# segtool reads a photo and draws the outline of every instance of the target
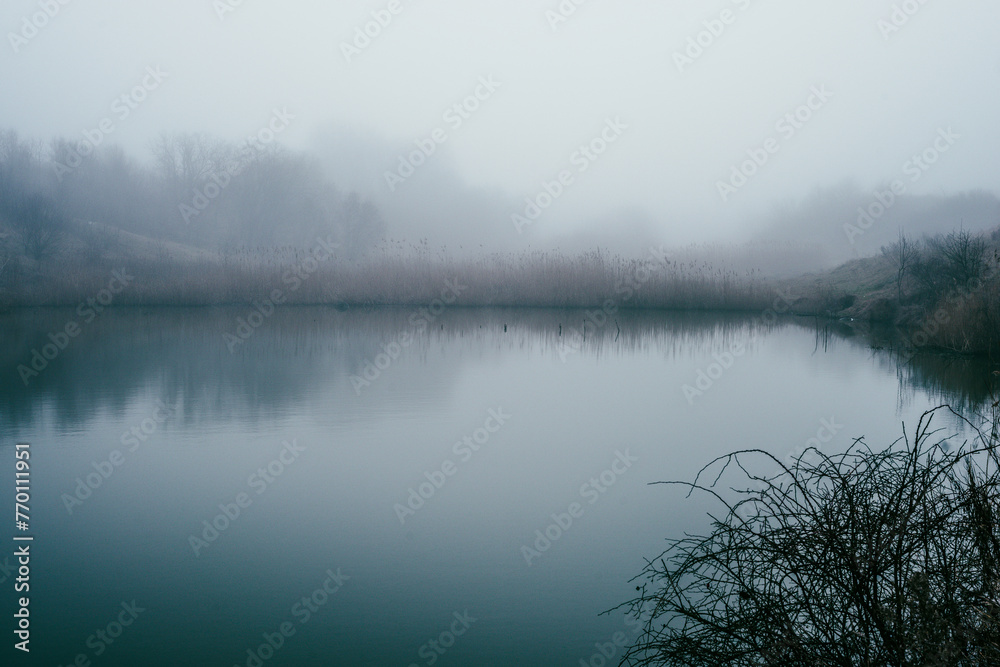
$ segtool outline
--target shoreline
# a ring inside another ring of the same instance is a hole
[[[961,351],[938,345],[907,346],[905,341],[910,340],[922,330],[919,326],[902,327],[885,320],[875,320],[794,309],[777,315],[781,321],[813,319],[817,325],[840,325],[865,338],[872,350],[884,350],[902,355],[910,354],[907,360],[917,354],[928,354],[940,357],[992,360],[989,350]],[[333,302],[303,302],[276,304],[275,312],[311,309],[334,310],[343,314],[385,312],[428,307],[428,302],[414,301],[410,302],[365,303]],[[108,305],[103,310],[119,313],[127,313],[147,310],[151,311],[253,309],[254,302],[234,301],[214,303],[133,303]],[[692,308],[637,306],[619,306],[616,312],[640,315],[687,315],[760,317],[762,310],[743,308]],[[600,304],[584,305],[505,304],[463,303],[450,305],[447,309],[469,313],[477,311],[582,312],[601,308]],[[0,317],[16,317],[44,312],[72,312],[82,304],[19,304],[0,308]]]

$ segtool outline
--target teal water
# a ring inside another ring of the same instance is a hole
[[[832,452],[863,435],[874,445],[889,444],[926,409],[944,402],[975,404],[985,381],[974,364],[935,367],[934,359],[906,370],[846,331],[816,331],[808,321],[788,320],[763,328],[744,316],[634,314],[587,326],[586,340],[576,334],[587,314],[570,311],[451,311],[429,319],[408,308],[363,312],[295,307],[266,318],[241,344],[232,343],[247,309],[176,309],[111,311],[88,323],[26,385],[18,370],[77,314],[56,310],[0,316],[0,506],[13,515],[15,442],[31,443],[30,657],[14,652],[13,523],[4,532],[0,573],[8,665],[583,665],[617,664],[619,641],[635,636],[622,614],[599,615],[630,597],[644,558],[659,555],[667,537],[704,527],[708,504],[653,481],[692,478],[707,461],[730,450],[760,447],[781,458],[815,439]]]

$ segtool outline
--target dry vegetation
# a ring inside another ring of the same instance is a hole
[[[623,661],[627,665],[773,667],[921,667],[930,666],[983,667],[1000,665],[1000,435],[996,402],[991,417],[980,423],[966,423],[974,436],[960,446],[931,426],[944,408],[925,414],[914,433],[884,450],[873,450],[860,440],[844,454],[832,455],[809,449],[787,466],[763,451],[737,452],[708,465],[703,476],[722,476],[728,466],[742,471],[751,487],[738,489],[733,500],[714,484],[704,485],[697,479],[686,487],[713,497],[723,509],[708,535],[692,535],[671,542],[666,552],[648,562],[640,578],[639,595],[625,607],[645,624],[645,632]],[[753,473],[753,457],[761,457],[779,473],[764,475]]]
[[[307,156],[222,143],[196,135],[164,138],[154,146],[155,162],[141,166],[116,149],[101,150],[69,171],[54,169],[68,152],[68,143],[56,140],[47,150],[10,132],[0,132],[0,307],[77,304],[100,293],[115,270],[123,269],[136,278],[114,300],[114,305],[200,305],[245,304],[267,300],[277,291],[286,303],[354,306],[427,304],[448,290],[447,280],[463,286],[454,304],[472,306],[599,307],[609,301],[612,307],[762,312],[774,302],[775,289],[755,266],[767,265],[775,276],[781,257],[806,252],[801,248],[773,243],[750,244],[737,251],[727,246],[701,246],[668,256],[652,248],[646,258],[629,259],[596,252],[573,256],[539,252],[519,255],[492,254],[475,259],[457,259],[427,246],[383,239],[383,225],[375,206],[355,195],[340,193]],[[1000,354],[1000,230],[990,236],[958,231],[916,242],[903,236],[879,256],[853,261],[823,275],[785,281],[799,297],[791,308],[795,313],[886,322],[899,327],[905,351],[932,348],[972,354]],[[334,254],[317,248],[318,238],[338,247]]]
[[[125,267],[136,280],[114,300],[116,305],[203,305],[244,304],[267,299],[277,289],[288,303],[360,306],[428,304],[446,293],[451,301],[453,284],[460,286],[454,306],[598,307],[610,300],[616,308],[652,308],[697,310],[764,311],[774,299],[772,288],[752,274],[742,275],[659,259],[631,260],[595,253],[572,257],[541,253],[525,255],[492,255],[476,260],[454,260],[418,253],[379,252],[363,259],[332,258],[315,261],[310,251],[299,248],[243,249],[217,256],[174,257],[169,251],[163,257],[153,253],[138,261],[133,257],[117,256],[98,264],[68,257],[52,265],[21,259],[0,285],[8,289],[8,304],[74,305],[98,292],[107,284],[113,269]]]
[[[908,358],[921,349],[964,354],[991,355],[1000,359],[1000,233],[999,229],[989,234],[958,230],[915,241],[901,234],[896,243],[883,247],[880,255],[849,262],[825,274],[804,277],[790,282],[798,293],[808,295],[796,303],[794,310],[801,314],[830,316],[892,326],[898,330],[894,344]]]
[[[115,149],[101,150],[70,170],[56,169],[71,149],[67,142],[55,140],[49,148],[0,131],[0,306],[77,304],[98,294],[108,284],[113,270],[124,270],[135,278],[114,300],[114,305],[198,305],[243,304],[264,301],[279,289],[281,299],[294,304],[380,305],[427,304],[449,289],[446,280],[462,285],[457,305],[584,307],[602,306],[609,299],[619,308],[763,310],[774,298],[757,273],[719,270],[693,260],[673,261],[654,251],[646,259],[628,260],[596,252],[572,257],[541,253],[515,256],[496,254],[458,261],[421,243],[410,245],[382,238],[382,224],[376,208],[354,194],[341,194],[308,157],[280,151],[230,145],[195,135],[162,138],[154,147],[155,162],[142,166]],[[337,247],[334,254],[320,246],[320,240]]]

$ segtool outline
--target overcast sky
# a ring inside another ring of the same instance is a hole
[[[477,189],[521,203],[504,214],[524,213],[525,199],[544,192],[542,184],[568,171],[567,186],[529,231],[563,230],[627,210],[678,241],[741,238],[748,222],[774,206],[849,180],[868,190],[894,179],[905,179],[908,192],[944,194],[996,186],[1000,140],[1000,54],[996,34],[1000,4],[989,0],[890,0],[650,2],[646,0],[535,0],[375,0],[368,2],[305,0],[173,0],[153,3],[125,0],[4,0],[0,14],[5,39],[0,51],[0,124],[41,140],[60,135],[79,140],[105,118],[113,119],[111,140],[140,155],[158,132],[201,131],[236,141],[267,126],[276,108],[295,115],[277,141],[294,149],[339,150],[337,172],[346,185],[388,196],[423,187],[447,199],[448,187]],[[389,185],[384,175],[437,128],[444,141],[411,178]],[[719,192],[736,167],[763,149],[768,160],[735,191]],[[936,146],[948,149],[916,179],[908,158]],[[459,124],[447,110],[478,91],[483,99]],[[603,134],[615,140],[594,161],[576,152]],[[125,116],[117,99],[145,82],[147,88]],[[357,33],[380,16],[385,24],[367,44]],[[810,101],[795,124],[778,122]],[[452,186],[432,188],[421,170]],[[569,17],[557,14],[559,7],[576,9]]]

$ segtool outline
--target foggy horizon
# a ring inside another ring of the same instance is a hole
[[[5,0],[0,14],[0,492],[14,542],[0,558],[9,666],[459,666],[1000,665],[1000,399],[1000,48],[1000,4],[977,0],[902,0],[645,2],[640,0],[170,0]]]
[[[88,3],[9,2],[0,12],[7,43],[0,74],[17,93],[0,100],[0,124],[47,146],[53,138],[118,146],[147,164],[157,137],[196,133],[234,143],[264,135],[276,114],[284,121],[272,144],[316,156],[338,190],[358,192],[381,210],[390,237],[499,250],[607,248],[636,255],[648,244],[742,243],[772,237],[777,217],[818,197],[851,194],[830,227],[856,223],[857,211],[898,181],[906,198],[954,198],[984,191],[995,197],[997,96],[988,85],[1000,76],[1000,62],[987,34],[1000,8],[982,1],[951,4],[852,1],[824,7],[776,5],[745,0],[650,8],[642,3],[490,2],[469,7],[453,0],[419,4],[402,1],[329,6],[320,3],[186,2],[151,8],[113,0]],[[843,238],[837,260],[853,253],[844,231],[785,229],[785,240],[808,244]],[[941,222],[940,232],[968,223],[961,213]]]

